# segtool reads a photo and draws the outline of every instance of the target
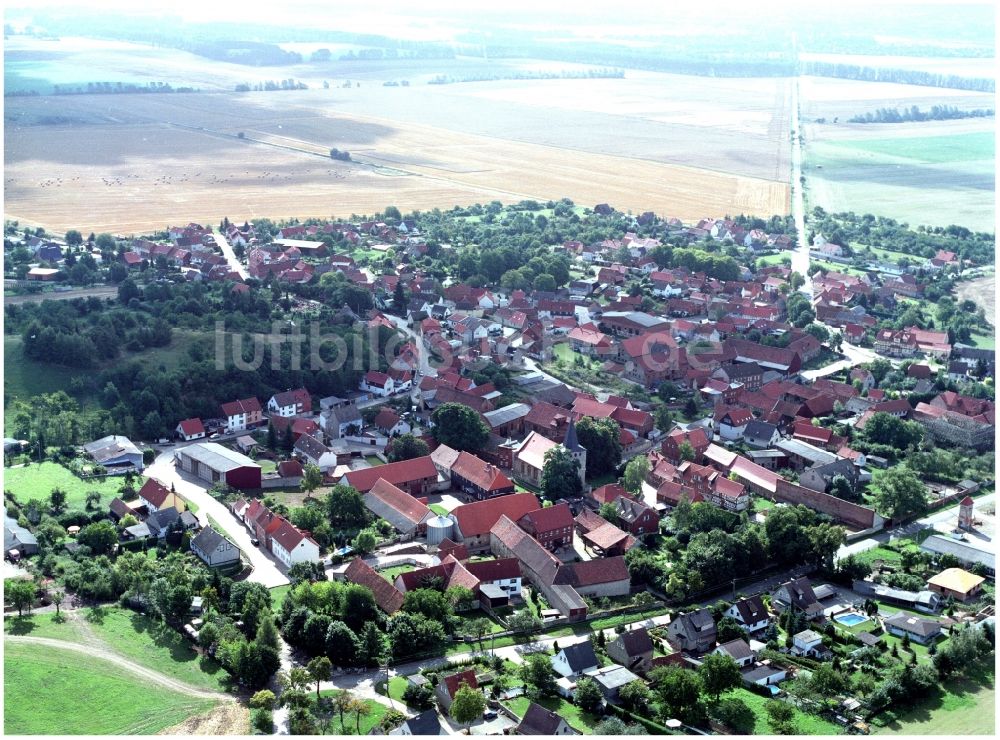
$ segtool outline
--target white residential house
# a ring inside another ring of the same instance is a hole
[[[393,380],[388,374],[373,370],[369,370],[362,379],[359,385],[360,389],[381,397],[385,397],[391,395],[395,392],[395,385]]]
[[[284,417],[291,417],[303,414],[309,414],[312,410],[312,404],[310,394],[303,388],[283,392],[276,394],[269,399],[267,406],[269,413]]]
[[[301,562],[319,562],[320,556],[318,544],[288,522],[284,520],[271,537],[271,552],[283,563],[288,567]]]
[[[748,423],[753,420],[752,414],[748,411],[744,409],[736,409],[726,413],[720,420],[718,426],[720,437],[724,440],[732,441],[742,439],[745,433]]]
[[[767,609],[758,595],[736,601],[724,614],[733,618],[750,634],[766,629],[770,623],[770,619]]]
[[[823,658],[828,654],[829,650],[823,646],[822,635],[812,630],[803,630],[793,636],[793,645],[791,649],[792,654],[800,656]]]
[[[580,642],[563,647],[558,653],[550,658],[551,665],[554,671],[563,677],[575,676],[600,667],[598,660],[589,639],[585,639]]]

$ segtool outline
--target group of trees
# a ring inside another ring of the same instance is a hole
[[[459,624],[455,617],[456,610],[467,608],[474,599],[472,592],[465,588],[455,587],[445,590],[441,579],[429,579],[426,584],[407,592],[401,610],[390,618],[379,609],[370,589],[359,584],[304,579],[290,591],[282,605],[279,622],[282,634],[288,643],[315,656],[325,656],[336,666],[375,666],[388,657],[402,658],[436,650]],[[478,630],[480,638],[488,632],[488,626]]]
[[[891,123],[936,120],[946,120],[982,117],[992,117],[995,113],[994,109],[969,109],[963,110],[954,106],[942,105],[933,105],[929,111],[923,111],[915,105],[908,108],[903,108],[902,112],[896,108],[878,108],[874,113],[868,112],[862,115],[857,115],[848,119],[848,123]]]
[[[813,208],[810,219],[812,230],[827,235],[839,234],[837,243],[845,243],[874,246],[905,253],[921,260],[932,258],[938,250],[952,251],[962,259],[972,260],[979,264],[989,264],[993,261],[994,235],[990,233],[972,231],[959,225],[940,227],[919,226],[915,228],[891,218],[850,212],[830,213],[818,206]]]
[[[845,538],[844,530],[812,510],[800,505],[773,509],[763,525],[752,521],[744,514],[736,515],[704,502],[692,504],[685,499],[674,510],[671,521],[671,534],[663,539],[661,546],[669,555],[669,567],[652,552],[643,548],[636,548],[626,553],[626,561],[634,586],[651,585],[662,590],[671,598],[684,598],[705,588],[729,582],[733,578],[747,576],[766,564],[795,564],[807,562],[831,568],[833,557]]]

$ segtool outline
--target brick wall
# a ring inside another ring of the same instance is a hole
[[[883,519],[872,509],[846,501],[831,495],[815,491],[789,482],[783,479],[778,479],[775,495],[776,500],[791,504],[801,504],[832,517],[851,526],[863,529],[877,526]]]

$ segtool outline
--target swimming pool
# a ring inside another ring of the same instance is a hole
[[[855,626],[868,620],[868,618],[855,612],[851,612],[835,616],[834,620],[849,627]]]

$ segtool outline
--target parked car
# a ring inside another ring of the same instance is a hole
[[[259,548],[260,544],[259,539],[255,537],[251,537],[250,540],[252,545]]]

